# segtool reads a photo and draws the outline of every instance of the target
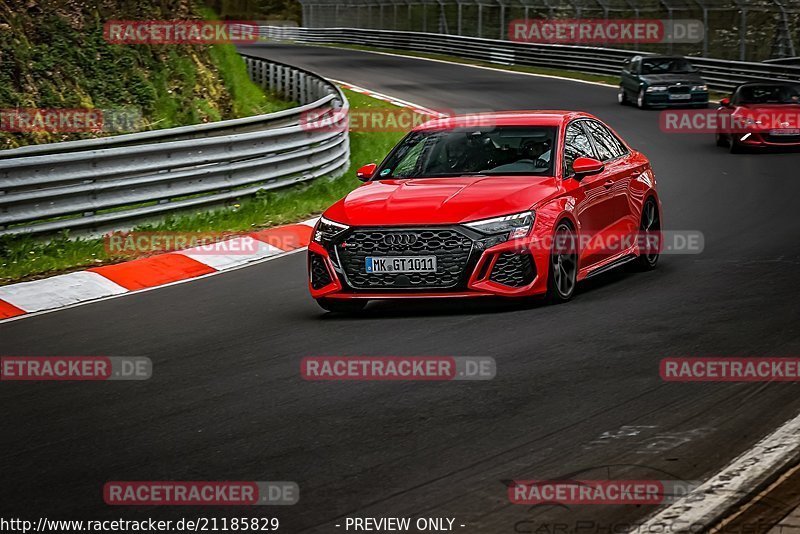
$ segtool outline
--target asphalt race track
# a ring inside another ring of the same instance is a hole
[[[488,301],[373,303],[364,318],[325,315],[308,296],[303,252],[222,275],[0,324],[0,354],[38,356],[79,355],[148,356],[154,361],[154,377],[146,382],[62,383],[4,383],[0,389],[2,444],[0,500],[6,516],[90,519],[199,516],[278,516],[282,532],[342,532],[343,517],[413,516],[454,517],[457,531],[471,533],[553,532],[556,525],[592,520],[598,529],[638,521],[655,511],[653,506],[529,507],[509,504],[504,481],[547,477],[704,480],[800,410],[796,384],[680,384],[661,381],[658,361],[667,356],[797,356],[800,352],[799,163],[798,153],[730,155],[708,136],[663,134],[658,127],[658,112],[618,106],[614,88],[362,52],[316,47],[270,45],[246,50],[433,108],[463,111],[548,108],[585,110],[602,118],[652,160],[659,182],[665,230],[700,230],[706,238],[703,254],[662,256],[659,268],[651,273],[612,272],[585,283],[572,303],[556,306]],[[290,480],[301,485],[300,503],[292,507],[220,508],[110,508],[102,502],[102,485],[110,480]],[[494,356],[498,375],[492,382],[304,382],[299,375],[300,359],[312,355]]]

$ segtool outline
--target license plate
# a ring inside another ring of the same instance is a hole
[[[386,257],[366,257],[366,273],[427,273],[436,272],[437,262],[435,256],[419,256],[411,257],[390,256]]]
[[[772,129],[769,133],[774,136],[795,136],[800,135],[800,129]]]
[[[691,98],[691,94],[670,94],[669,97],[670,100],[690,100]]]

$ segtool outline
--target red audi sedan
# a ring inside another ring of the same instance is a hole
[[[315,227],[308,250],[309,284],[312,297],[327,311],[358,312],[372,299],[497,296],[514,298],[544,296],[554,303],[571,299],[579,281],[630,261],[647,270],[656,267],[660,250],[658,240],[640,238],[659,234],[661,226],[661,206],[651,165],[644,155],[630,147],[611,128],[587,113],[565,111],[526,111],[459,116],[433,120],[414,129],[394,148],[380,165],[370,164],[360,168],[356,176],[365,183],[326,210]]]

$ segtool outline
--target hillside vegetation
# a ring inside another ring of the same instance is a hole
[[[209,18],[211,12],[198,4],[185,0],[144,1],[130,0],[0,0],[0,109],[29,108],[93,108],[107,110],[131,110],[141,114],[143,129],[164,128],[234,118],[278,110],[290,105],[264,92],[248,79],[243,62],[232,45],[111,45],[103,39],[103,25],[108,20],[164,20]],[[0,149],[32,144],[83,138],[97,134],[82,133],[16,132],[0,131]]]

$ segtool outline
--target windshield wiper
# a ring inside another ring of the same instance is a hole
[[[386,177],[393,179],[411,179],[426,178],[449,177],[472,176],[485,176],[487,173],[479,172],[454,172],[452,173],[446,173],[424,174],[411,175],[407,176],[392,176]]]

